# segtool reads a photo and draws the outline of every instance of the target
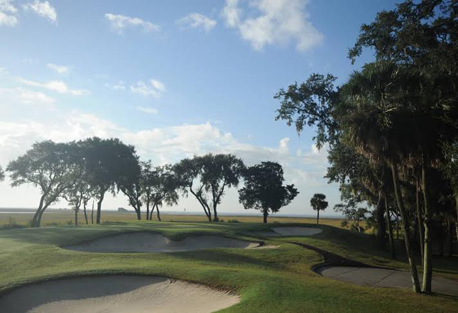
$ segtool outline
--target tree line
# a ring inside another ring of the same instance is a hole
[[[363,25],[356,43],[349,51],[348,56],[353,63],[363,53],[374,53],[374,60],[353,73],[342,85],[336,86],[336,78],[332,75],[313,74],[302,84],[292,84],[286,89],[281,89],[275,97],[281,102],[277,117],[293,125],[299,133],[308,126],[316,129],[315,142],[318,147],[328,146],[330,164],[326,176],[330,182],[339,182],[343,203],[336,206],[336,210],[359,219],[366,214],[364,202],[375,208],[373,220],[377,231],[377,238],[381,248],[385,248],[387,240],[395,259],[392,221],[393,215],[401,219],[406,252],[410,265],[413,288],[415,292],[431,292],[432,264],[432,236],[442,238],[444,225],[449,244],[453,239],[453,223],[458,237],[458,105],[457,101],[458,71],[458,1],[426,0],[416,2],[407,0],[397,5],[394,10],[380,12],[372,23]],[[416,253],[420,254],[423,267],[423,281],[420,287],[415,257]]]
[[[115,194],[121,193],[127,197],[129,205],[135,210],[138,220],[142,220],[142,212],[146,206],[145,219],[151,221],[155,210],[160,222],[160,208],[164,205],[177,204],[180,196],[192,195],[199,203],[209,221],[218,221],[218,208],[227,189],[238,187],[243,179],[245,184],[239,191],[239,200],[246,209],[256,209],[261,211],[265,223],[269,214],[277,212],[292,201],[299,194],[294,185],[285,185],[282,166],[275,162],[263,162],[248,168],[240,158],[230,154],[209,154],[184,159],[173,165],[154,166],[151,161],[141,161],[133,146],[125,144],[117,138],[105,139],[94,137],[83,140],[61,143],[56,143],[49,140],[35,143],[25,154],[10,162],[6,168],[13,187],[25,184],[31,184],[40,189],[41,195],[37,209],[31,221],[31,227],[39,227],[44,213],[51,205],[64,198],[74,209],[76,226],[78,223],[78,212],[83,209],[85,223],[89,224],[87,210],[88,204],[91,199],[96,203],[96,224],[101,223],[102,205],[107,193]],[[0,179],[4,179],[4,172],[0,167]],[[90,220],[94,223],[93,206]]]

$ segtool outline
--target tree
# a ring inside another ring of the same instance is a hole
[[[179,162],[173,166],[173,170],[174,174],[178,180],[180,188],[185,196],[187,196],[189,192],[196,198],[202,207],[207,218],[211,223],[212,219],[212,214],[205,191],[206,184],[201,179],[203,165],[200,157],[195,157],[192,159],[184,159]]]
[[[201,181],[204,186],[205,191],[209,191],[213,210],[213,221],[218,221],[217,208],[218,204],[220,204],[226,188],[237,187],[243,171],[245,167],[242,160],[230,154],[216,154],[218,155],[208,154],[200,157],[200,160],[202,167]]]
[[[456,128],[458,124],[458,108],[456,104],[456,97],[458,78],[458,49],[456,49],[458,34],[458,25],[456,1],[446,0],[424,0],[420,2],[409,1],[398,4],[395,10],[379,12],[374,22],[362,25],[359,37],[354,46],[348,53],[353,62],[360,56],[364,48],[369,48],[375,52],[376,61],[387,61],[412,68],[424,74],[425,81],[430,85],[422,86],[414,106],[421,114],[430,120],[423,122],[423,126],[440,125],[426,134],[438,136],[439,142],[453,142],[457,135]],[[440,158],[437,138],[426,137],[429,141],[417,146],[416,164],[417,170],[417,190],[421,189],[423,196],[423,216],[419,215],[418,220],[423,222],[424,233],[423,264],[424,268],[422,292],[431,292],[432,267],[431,240],[430,228],[433,214],[437,212],[430,200],[430,188],[429,177],[432,165],[437,165]]]
[[[2,167],[0,165],[0,181],[3,181],[5,177],[5,174]]]
[[[170,165],[159,166],[152,169],[149,162],[144,169],[144,181],[143,186],[144,194],[143,198],[147,206],[147,213],[151,206],[151,211],[147,217],[147,219],[152,220],[152,216],[155,209],[156,209],[158,221],[161,221],[159,208],[165,203],[169,205],[177,204],[179,196],[177,191],[180,186],[179,181],[172,170],[172,166]]]
[[[317,210],[317,226],[319,223],[319,213],[321,210],[325,210],[328,206],[328,202],[326,200],[325,202],[326,197],[325,195],[320,193],[315,193],[317,194],[314,194],[310,201],[310,203],[312,207],[316,212]]]
[[[37,210],[33,217],[31,224],[32,227],[39,227],[41,223],[42,215],[49,206],[56,202],[73,183],[79,172],[75,160],[75,144],[57,143],[50,141],[43,141],[34,144],[31,149],[24,154],[8,164],[7,171],[11,173],[10,177],[13,187],[28,183],[41,189],[41,196]]]
[[[282,166],[275,162],[263,162],[259,164],[249,167],[244,172],[244,176],[245,186],[239,190],[239,202],[243,205],[245,209],[253,209],[260,210],[263,214],[263,222],[267,224],[267,218],[269,214],[278,212],[282,207],[288,205],[299,193],[293,185],[283,185],[284,179]]]
[[[100,225],[101,219],[101,213],[102,205],[106,192],[111,191],[114,195],[116,192],[116,185],[121,182],[125,181],[126,177],[131,177],[129,172],[132,168],[132,164],[136,164],[138,160],[133,146],[126,145],[116,138],[106,139],[101,139],[97,137],[96,137],[77,142],[85,158],[85,169],[88,174],[87,179],[97,201],[97,212],[96,223]]]
[[[120,176],[117,180],[116,184],[119,190],[127,196],[129,203],[135,210],[137,216],[137,220],[141,220],[141,209],[143,204],[141,200],[144,188],[144,181],[142,173],[141,163],[139,162],[138,158],[134,153],[133,157],[127,158],[125,163],[124,170]]]

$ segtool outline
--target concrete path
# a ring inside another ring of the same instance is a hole
[[[387,269],[358,267],[332,266],[324,266],[317,269],[317,273],[329,278],[352,283],[364,286],[379,287],[411,288],[412,284],[411,283],[410,273],[406,272]],[[454,296],[458,296],[458,282],[449,280],[441,277],[434,277],[432,284],[433,292]]]

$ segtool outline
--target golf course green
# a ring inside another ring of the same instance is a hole
[[[453,312],[458,306],[457,297],[438,294],[428,296],[415,294],[410,289],[361,286],[321,276],[314,271],[316,266],[325,262],[356,262],[371,266],[403,270],[409,268],[402,255],[399,261],[391,260],[388,254],[377,249],[374,237],[330,226],[317,226],[323,230],[310,236],[260,236],[259,234],[270,232],[272,227],[318,227],[310,224],[259,224],[249,223],[143,222],[119,222],[101,225],[11,229],[0,231],[0,304],[11,292],[39,282],[78,277],[98,277],[108,275],[126,275],[160,277],[197,284],[239,296],[237,303],[225,308],[221,312],[436,312]],[[62,248],[112,236],[137,232],[154,232],[175,241],[183,240],[188,237],[198,238],[202,236],[221,237],[260,244],[259,247],[247,248],[237,247],[204,249],[166,253],[120,253],[97,253],[71,250]],[[435,259],[435,275],[458,281],[458,263],[456,257]]]

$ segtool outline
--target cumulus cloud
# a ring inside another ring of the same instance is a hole
[[[82,89],[79,90],[75,89],[71,89],[62,81],[51,81],[44,83],[37,82],[20,78],[19,81],[24,84],[30,86],[42,88],[63,94],[70,94],[75,96],[88,95],[90,92],[86,90]]]
[[[125,90],[126,88],[126,87],[123,81],[118,81],[118,83],[114,84],[113,85],[109,83],[105,83],[104,86],[113,90],[119,91],[120,90]]]
[[[24,10],[29,10],[44,18],[48,19],[50,22],[55,23],[57,22],[57,13],[55,8],[47,1],[39,2],[41,1],[36,0],[35,1],[27,4],[23,5]]]
[[[110,24],[113,30],[121,34],[125,28],[132,27],[138,27],[142,28],[146,32],[157,31],[161,30],[159,26],[148,21],[135,17],[131,17],[122,15],[118,15],[110,13],[105,14],[105,18]]]
[[[311,23],[309,19],[309,14],[305,11],[310,0],[254,0],[249,2],[249,9],[242,9],[238,0],[226,0],[226,4],[222,11],[222,15],[228,27],[237,29],[244,40],[249,41],[254,49],[261,50],[267,45],[286,44],[291,41],[295,42],[297,51],[305,51],[310,49],[323,42],[323,36]],[[244,13],[247,13],[248,17],[244,17]]]
[[[30,90],[18,87],[14,88],[0,88],[0,98],[1,102],[6,103],[15,103],[39,105],[51,105],[55,103],[55,99],[43,93]]]
[[[139,81],[135,84],[130,86],[130,88],[131,92],[137,94],[145,96],[153,96],[157,97],[164,93],[166,89],[164,84],[158,80],[154,79],[151,79],[147,82],[146,82],[142,80]]]
[[[149,107],[139,106],[135,108],[138,109],[136,110],[149,114],[157,114],[158,112],[158,110],[152,107]]]
[[[158,165],[177,162],[186,157],[191,157],[208,153],[232,153],[243,159],[248,166],[264,161],[276,161],[283,165],[287,184],[293,183],[299,188],[300,194],[290,207],[281,212],[306,213],[303,203],[308,203],[314,192],[326,192],[330,201],[338,202],[337,186],[328,186],[320,168],[315,168],[322,163],[321,157],[310,164],[304,162],[304,158],[295,156],[289,152],[289,138],[284,138],[279,141],[276,146],[266,146],[244,143],[237,139],[229,132],[220,129],[209,122],[200,124],[189,124],[167,127],[146,128],[138,131],[133,131],[119,126],[105,119],[96,116],[75,111],[67,113],[56,111],[49,113],[52,123],[33,120],[17,121],[13,122],[0,121],[0,164],[5,164],[25,152],[35,142],[49,139],[59,142],[63,142],[82,139],[94,136],[105,138],[117,137],[127,144],[134,145],[141,159],[146,160],[151,159],[153,163]],[[38,190],[32,188],[22,187],[11,189],[5,183],[0,185],[0,190],[2,194],[6,195],[3,200],[6,206],[35,206],[39,198]],[[226,211],[242,210],[238,201],[238,195],[234,188],[227,192],[221,207],[222,212]],[[115,208],[126,204],[125,199],[122,195],[117,198],[108,197],[104,208]],[[180,198],[179,208],[187,207],[192,211],[200,210],[198,203],[193,199]],[[25,199],[17,200],[17,195],[27,191],[29,196]],[[310,162],[316,153],[310,150],[303,153],[310,154]]]
[[[216,25],[217,21],[210,18],[204,15],[197,13],[192,13],[178,20],[177,21],[178,24],[190,28],[198,28],[202,29],[206,32],[210,32]]]
[[[17,11],[17,9],[11,2],[13,1],[7,0],[0,0],[0,26],[4,26],[11,27],[16,26],[18,23],[18,19],[16,15]]]
[[[59,74],[63,74],[68,73],[69,70],[68,67],[64,66],[60,66],[55,64],[50,63],[46,66],[55,72]]]

